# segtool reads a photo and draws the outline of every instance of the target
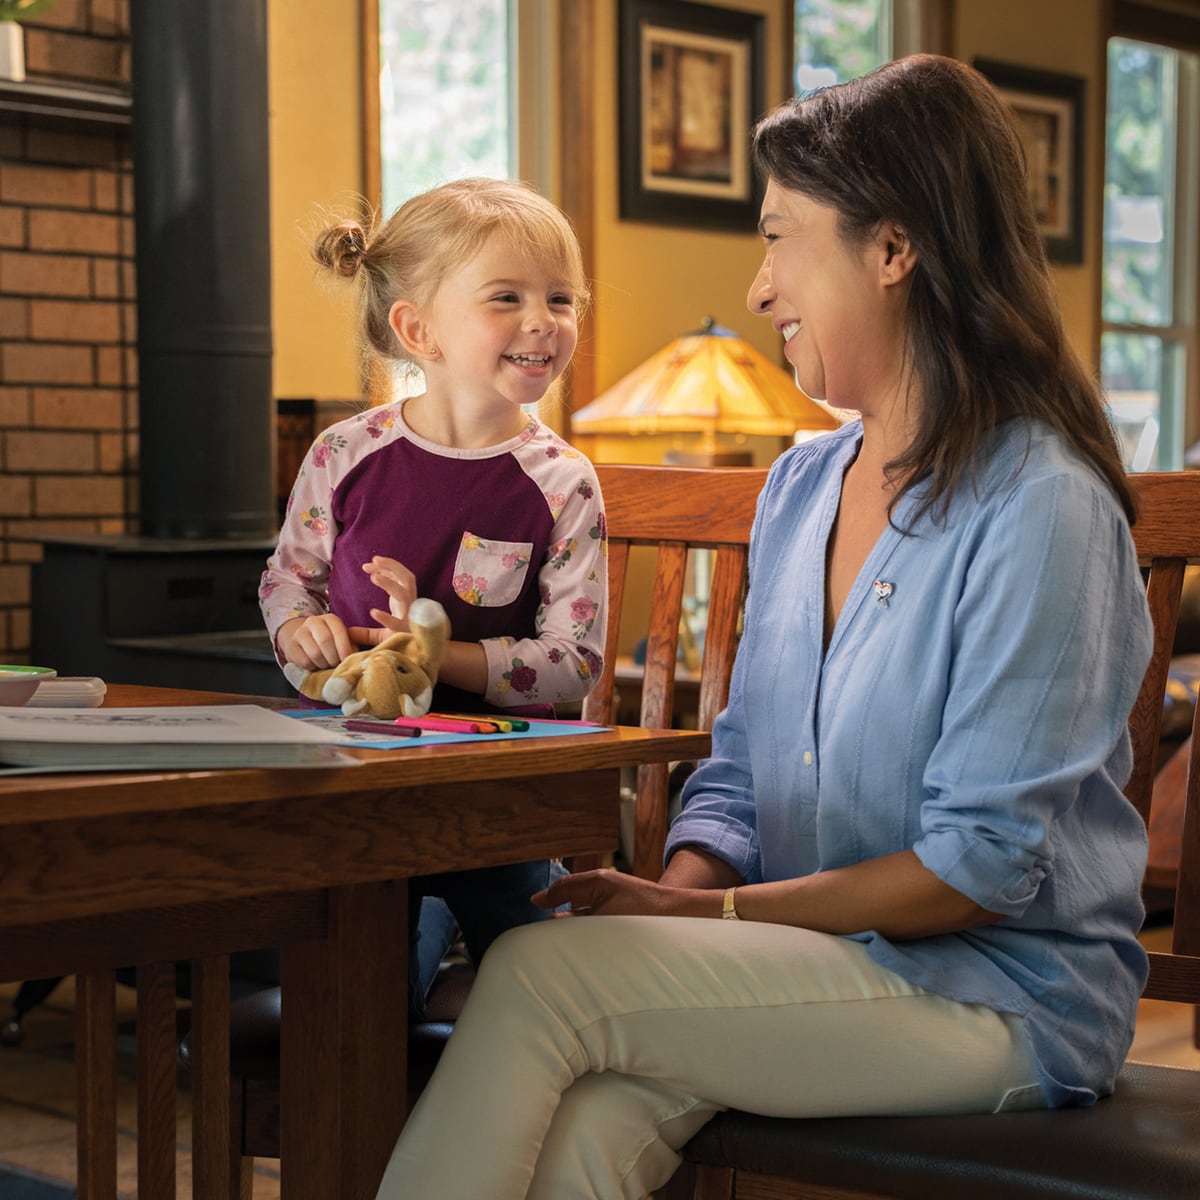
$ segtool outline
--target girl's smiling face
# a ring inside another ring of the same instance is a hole
[[[769,315],[784,339],[784,354],[795,370],[797,384],[807,395],[845,409],[863,410],[885,379],[894,379],[900,358],[879,272],[882,248],[877,237],[859,246],[848,243],[838,231],[838,211],[770,181],[766,189],[759,227],[766,244],[763,263],[750,289],[747,302],[752,312]]]
[[[424,313],[424,323],[438,355],[425,369],[429,384],[457,406],[462,400],[491,410],[496,404],[511,407],[536,403],[565,369],[575,349],[578,335],[575,293],[555,265],[529,255],[503,237],[489,237],[475,257],[443,279]]]

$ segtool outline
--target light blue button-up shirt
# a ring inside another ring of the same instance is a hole
[[[1132,767],[1126,722],[1151,652],[1152,628],[1129,528],[1111,490],[1049,430],[1012,420],[993,436],[994,451],[962,485],[943,522],[928,514],[908,529],[916,497],[906,497],[864,564],[823,651],[825,549],[840,498],[841,481],[862,436],[859,422],[791,450],[774,465],[760,500],[750,550],[750,594],[728,705],[714,728],[713,756],[689,778],[666,852],[691,844],[729,861],[749,883],[793,878],[910,848],[937,877],[1003,918],[994,925],[901,943],[868,930],[856,935],[874,960],[933,993],[1022,1015],[1048,1104],[1089,1103],[1109,1090],[1130,1043],[1147,960],[1135,936],[1143,916],[1139,889],[1147,855],[1144,824],[1120,791]]]

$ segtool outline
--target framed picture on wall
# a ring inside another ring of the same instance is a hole
[[[621,0],[619,15],[619,135],[620,213],[621,219],[753,231],[758,221],[761,191],[752,175],[748,131],[764,110],[765,17],[761,14],[680,0]]]
[[[1013,111],[1025,152],[1030,193],[1049,256],[1053,261],[1076,264],[1083,262],[1083,192],[1084,166],[1083,113],[1086,82],[1084,78],[978,58],[972,64],[990,80]]]

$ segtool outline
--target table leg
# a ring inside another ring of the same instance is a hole
[[[79,1200],[116,1200],[116,1034],[115,971],[110,969],[76,975],[76,1058],[78,1109],[77,1130],[77,1176]]]
[[[407,976],[408,969],[407,880],[334,888],[329,893],[328,935],[324,940],[288,943],[282,949],[282,1017],[280,1078],[281,1194],[284,1200],[372,1200],[406,1114]]]

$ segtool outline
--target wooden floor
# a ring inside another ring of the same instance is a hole
[[[72,1049],[73,987],[68,979],[26,1021],[26,1040],[20,1048],[0,1047],[0,1162],[73,1182],[75,1163],[74,1111],[75,1107]],[[1131,1058],[1200,1069],[1200,1050],[1193,1045],[1191,1009],[1165,1002],[1143,1001]],[[136,1194],[136,1107],[132,1071],[132,1045],[123,1046],[122,1061],[128,1063],[118,1097],[118,1185],[124,1200],[131,1200]],[[190,1095],[182,1088],[177,1095],[177,1196],[191,1197]],[[278,1162],[262,1159],[255,1164],[254,1200],[279,1200]],[[118,995],[119,1019],[133,1021],[134,1001],[132,990],[121,988]],[[0,1015],[8,1012],[17,985],[0,985]],[[1148,932],[1144,940],[1153,949],[1170,936],[1167,929]]]

